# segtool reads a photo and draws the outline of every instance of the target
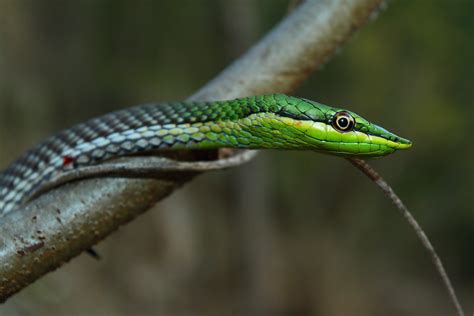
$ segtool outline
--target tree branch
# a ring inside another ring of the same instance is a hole
[[[88,179],[68,183],[42,195],[24,207],[6,215],[0,220],[0,301],[4,301],[9,297],[46,273],[53,270],[90,247],[124,224],[145,211],[201,171],[194,170],[194,163],[186,162],[187,166],[177,161],[175,166],[184,166],[183,172],[174,172],[172,176],[162,176],[154,179],[100,178]],[[353,33],[377,13],[378,8],[385,1],[379,0],[308,0],[300,5],[256,45],[195,94],[189,99],[224,99],[273,92],[291,92],[316,69],[326,62]],[[132,167],[136,162],[135,158],[124,158],[120,164]],[[140,162],[151,165],[157,161],[150,157],[143,157]],[[187,159],[192,161],[199,160],[198,153],[188,153]],[[218,161],[223,166],[231,166],[230,160]]]

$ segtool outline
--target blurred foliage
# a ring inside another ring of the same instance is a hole
[[[233,170],[203,176],[97,246],[103,258],[99,263],[84,255],[35,283],[0,307],[3,315],[309,315],[444,315],[453,311],[430,260],[404,221],[376,187],[343,160],[307,152],[263,152],[254,162]],[[288,12],[288,1],[276,0],[128,1],[124,0],[68,1],[3,0],[0,4],[0,165],[4,166],[24,150],[51,133],[98,114],[151,100],[183,100],[248,48]],[[469,314],[474,311],[474,154],[471,123],[473,116],[474,2],[468,0],[392,1],[380,17],[354,36],[353,40],[294,94],[353,110],[414,141],[414,148],[373,162],[419,219],[443,258]]]

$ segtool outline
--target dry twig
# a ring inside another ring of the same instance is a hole
[[[448,275],[441,260],[427,236],[419,224],[401,200],[396,194],[388,183],[364,160],[353,158],[348,158],[349,162],[355,166],[374,182],[394,204],[398,210],[414,230],[417,236],[420,240],[424,248],[428,251],[437,270],[457,312],[458,316],[465,316],[461,305],[457,297]]]

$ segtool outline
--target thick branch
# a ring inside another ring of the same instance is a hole
[[[194,176],[197,172],[176,172],[171,176],[152,179],[106,178],[88,179],[66,184],[41,196],[23,208],[7,214],[0,222],[0,300],[2,301],[48,272],[56,268],[104,238],[113,231],[149,208]],[[356,30],[367,22],[383,1],[379,0],[311,0],[303,3],[289,15],[265,37],[250,50],[194,95],[190,99],[223,99],[272,92],[289,92],[295,88],[314,70],[326,62],[350,36]],[[190,153],[189,160],[199,160],[195,153]]]

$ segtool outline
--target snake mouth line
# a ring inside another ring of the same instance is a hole
[[[409,140],[398,136],[394,136],[392,139],[387,137],[384,135],[378,135],[373,133],[367,132],[360,132],[369,136],[373,136],[376,137],[381,138],[387,141],[386,145],[392,148],[399,149],[407,149],[411,147],[412,147],[412,142]],[[393,146],[392,143],[396,144],[396,146]]]
[[[384,144],[377,144],[370,142],[365,142],[338,141],[318,138],[304,131],[300,131],[303,136],[311,138],[314,142],[320,144],[315,146],[320,148],[316,151],[326,152],[335,155],[350,157],[351,156],[361,156],[369,158],[376,156],[384,156],[394,152],[399,149],[403,149],[411,147],[411,142],[407,144],[396,143],[390,140],[388,140],[377,135],[370,135],[366,133],[360,132],[370,137],[370,136],[381,138],[388,142]],[[333,144],[346,145],[351,145],[376,146],[376,148],[365,150],[360,149],[357,152],[353,151],[344,151],[340,145],[338,149],[332,149],[324,148],[324,144],[328,144],[335,145]],[[385,146],[391,150],[383,150],[383,146]],[[391,144],[390,143],[396,144],[395,146]]]
[[[399,142],[398,144],[399,144],[397,148],[398,149],[407,149],[411,147],[412,147],[412,142],[408,140],[407,139],[407,143],[403,143]]]

